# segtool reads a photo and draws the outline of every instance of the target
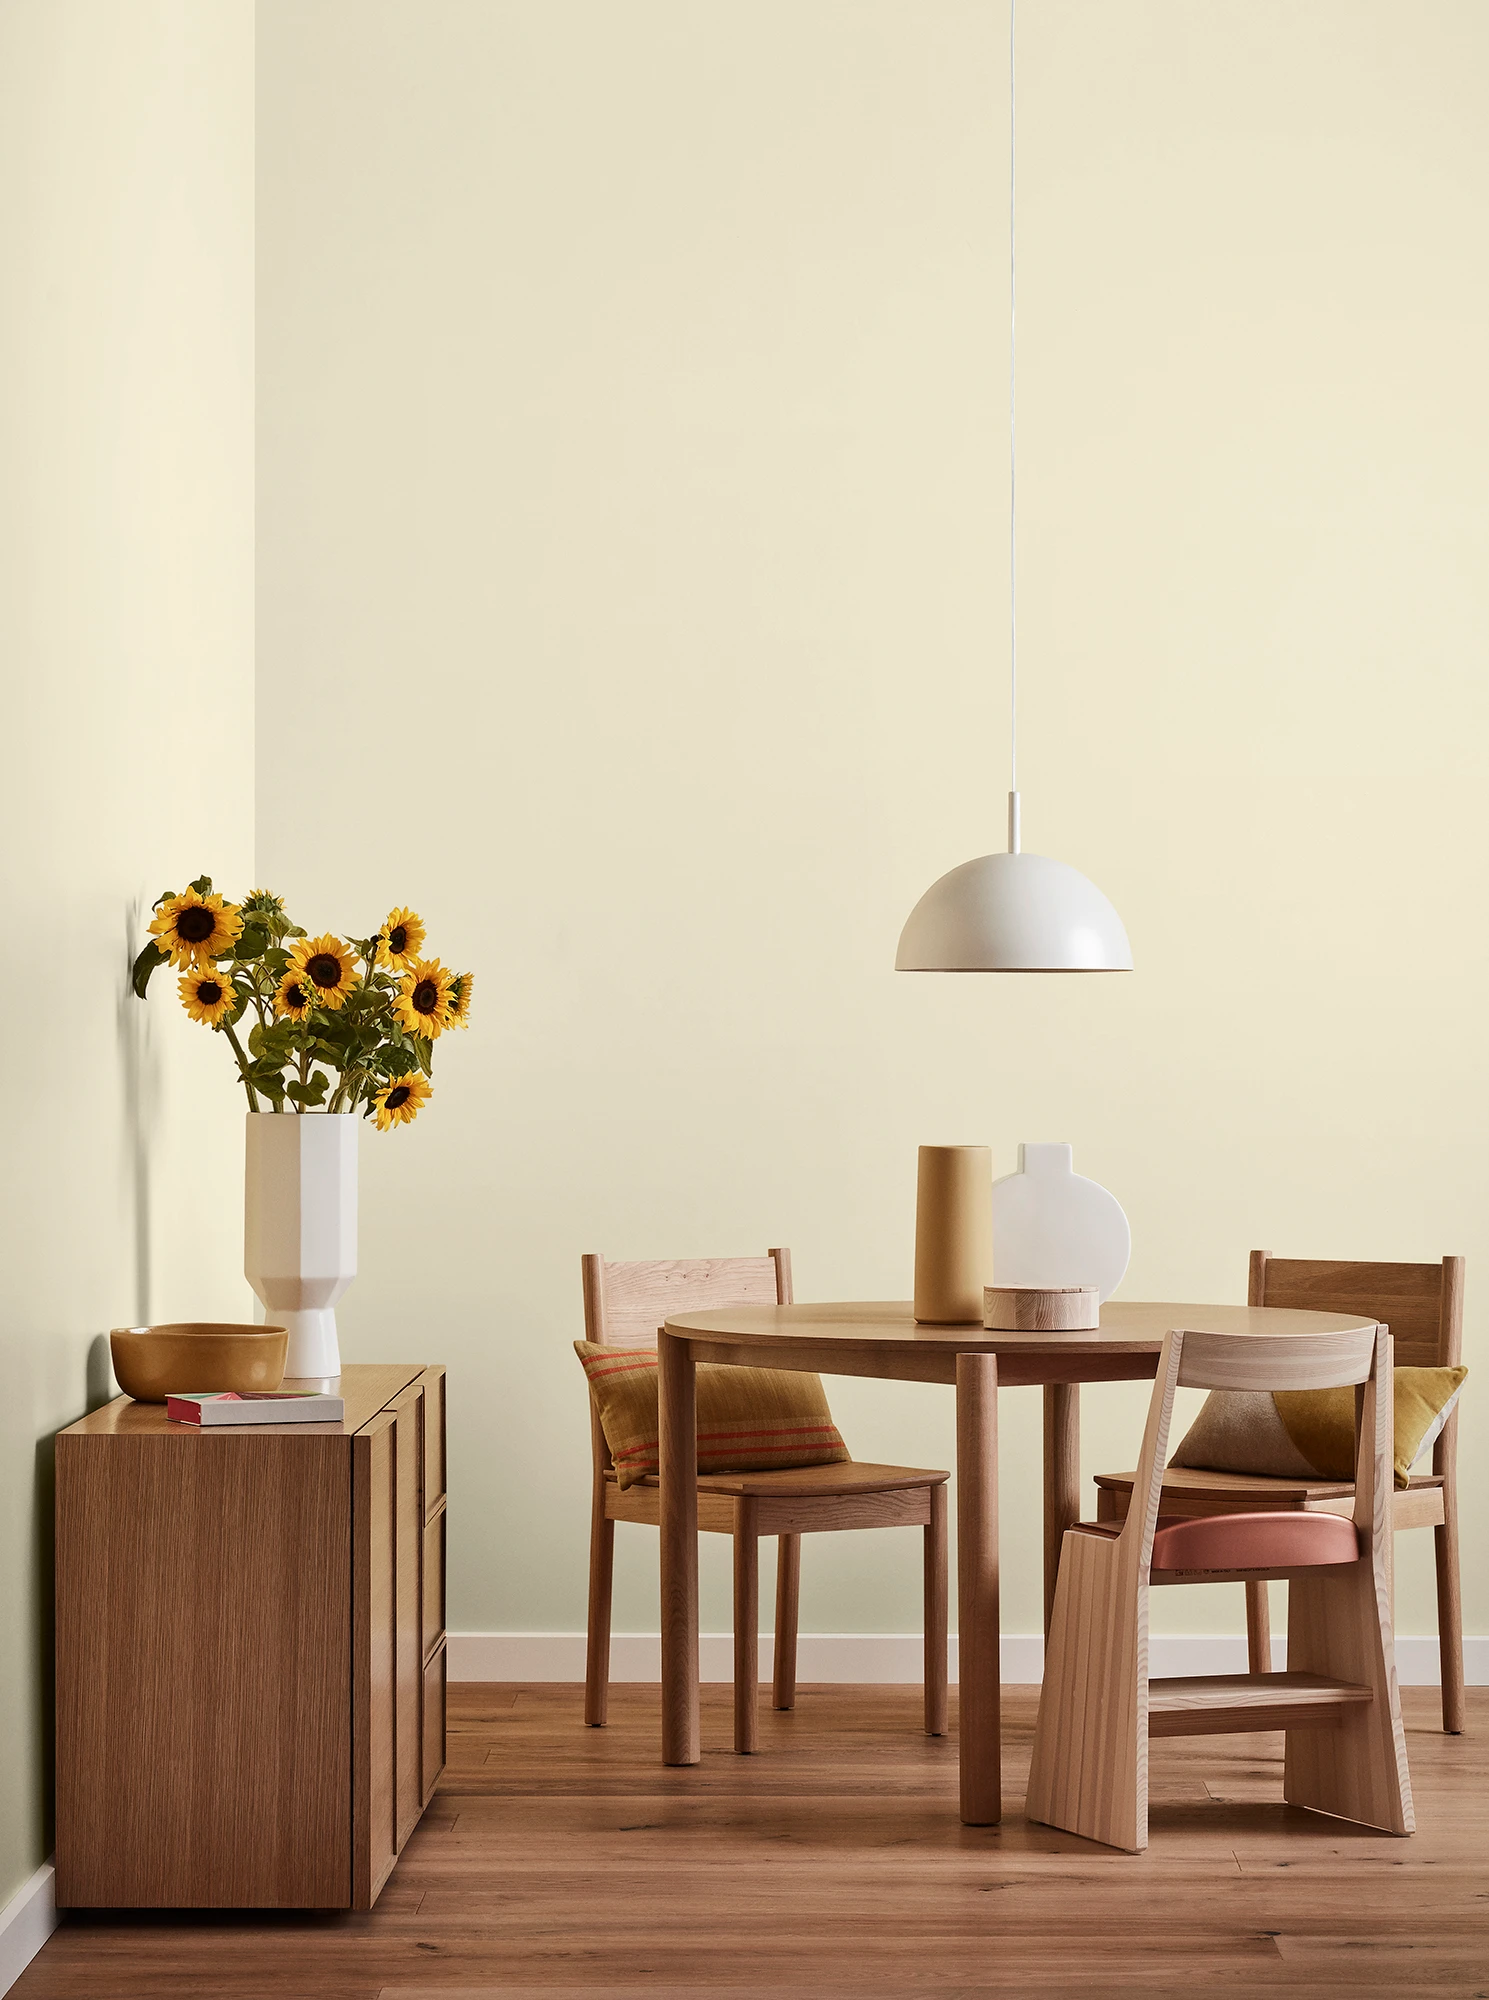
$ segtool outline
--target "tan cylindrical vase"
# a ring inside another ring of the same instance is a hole
[[[919,1150],[914,1297],[914,1317],[920,1324],[983,1325],[984,1289],[992,1280],[991,1150],[987,1145],[921,1146]]]

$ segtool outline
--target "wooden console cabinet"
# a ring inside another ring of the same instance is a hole
[[[56,1440],[56,1893],[62,1907],[371,1908],[433,1791],[445,1760],[445,1374],[438,1366],[349,1366],[341,1376],[345,1423],[199,1430],[167,1422],[163,1407],[119,1399],[61,1432]]]

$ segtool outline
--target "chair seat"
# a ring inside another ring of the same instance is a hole
[[[1333,1513],[1281,1512],[1221,1513],[1205,1516],[1161,1518],[1154,1537],[1151,1568],[1155,1576],[1206,1571],[1275,1570],[1330,1565],[1358,1560],[1358,1539],[1352,1520]],[[1123,1532],[1121,1521],[1075,1523],[1072,1532],[1113,1541]]]
[[[862,1495],[944,1484],[949,1479],[948,1471],[856,1462],[811,1467],[699,1475],[698,1492],[747,1498]],[[660,1482],[654,1474],[632,1484],[656,1490]],[[604,1474],[608,1482],[616,1479],[613,1469]]]
[[[1300,1509],[1353,1499],[1354,1483],[1323,1480],[1312,1481],[1170,1466],[1164,1470],[1160,1511],[1165,1514],[1193,1509]],[[1095,1475],[1095,1484],[1100,1491],[1130,1494],[1134,1476],[1131,1472],[1113,1475]],[[1439,1475],[1411,1475],[1407,1491],[1441,1489],[1443,1482]]]
[[[1152,1568],[1155,1573],[1285,1569],[1357,1562],[1360,1553],[1357,1532],[1352,1520],[1332,1513],[1295,1511],[1227,1513],[1178,1520],[1158,1527],[1153,1540]]]

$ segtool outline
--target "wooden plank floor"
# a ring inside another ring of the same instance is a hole
[[[1280,1735],[1164,1741],[1152,1747],[1150,1850],[1130,1858],[1025,1822],[1020,1811],[1037,1693],[1005,1690],[1007,1819],[1000,1829],[962,1829],[956,1818],[955,1738],[931,1743],[919,1731],[917,1689],[806,1687],[793,1715],[762,1714],[760,1756],[731,1755],[728,1689],[704,1690],[704,1763],[684,1772],[659,1766],[657,1690],[616,1688],[608,1730],[585,1731],[574,1687],[452,1687],[449,1771],[376,1910],[364,1916],[91,1915],[69,1918],[13,1989],[14,2000],[311,2000],[492,2000],[847,1999],[1080,1994],[1083,2000],[1191,2000],[1202,1994],[1365,2000],[1489,2000],[1489,1689],[1470,1691],[1470,1733],[1454,1740],[1438,1733],[1435,1690],[1407,1690],[1408,1746],[1421,1831],[1408,1841],[1373,1835],[1282,1805]]]

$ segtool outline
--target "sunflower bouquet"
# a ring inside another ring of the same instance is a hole
[[[424,957],[425,925],[413,910],[395,908],[372,938],[347,940],[328,934],[312,937],[290,920],[279,896],[256,890],[239,905],[226,901],[203,875],[182,892],[167,891],[157,900],[149,938],[133,967],[133,990],[143,1000],[152,974],[167,963],[177,970],[180,999],[189,1017],[223,1035],[231,1048],[252,1110],[352,1112],[360,1106],[381,1131],[412,1120],[430,1096],[433,1044],[446,1029],[468,1026],[473,978]]]

